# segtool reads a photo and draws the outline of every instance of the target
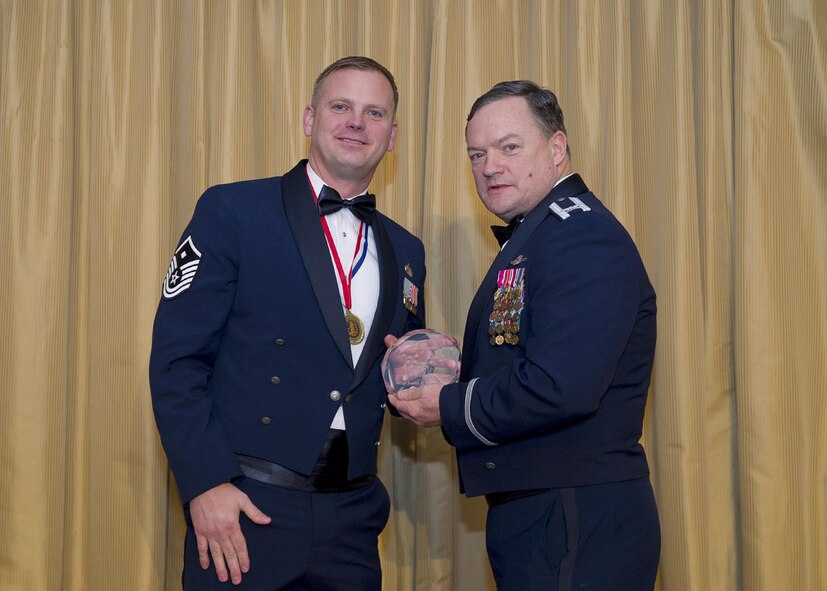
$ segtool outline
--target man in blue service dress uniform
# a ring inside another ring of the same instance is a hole
[[[393,77],[384,67],[369,58],[351,57],[337,61],[319,74],[303,118],[304,133],[310,137],[309,157],[283,176],[211,187],[202,195],[170,265],[155,322],[150,369],[151,390],[158,429],[186,510],[184,589],[226,589],[228,580],[246,590],[381,590],[377,539],[389,516],[389,495],[376,475],[377,451],[387,398],[379,370],[386,334],[398,335],[424,325],[424,302],[402,297],[412,284],[422,290],[425,274],[422,242],[374,209],[374,197],[365,192],[382,157],[395,146],[398,93]]]
[[[626,231],[572,170],[562,112],[553,93],[525,80],[499,83],[475,102],[467,119],[466,142],[477,190],[486,207],[510,225],[495,230],[503,245],[470,305],[464,337],[460,383],[406,390],[390,400],[402,414],[420,425],[441,425],[447,441],[455,447],[463,492],[470,496],[485,495],[489,505],[486,531],[488,555],[500,591],[558,590],[637,591],[653,589],[659,558],[660,528],[645,455],[639,442],[654,355],[656,331],[655,295],[635,245]]]

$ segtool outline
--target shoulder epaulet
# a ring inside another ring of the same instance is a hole
[[[592,210],[585,203],[576,197],[565,197],[557,200],[550,205],[549,208],[554,214],[562,220],[567,220],[570,216],[572,211],[578,211],[589,212]],[[567,206],[565,202],[570,202],[571,204]]]

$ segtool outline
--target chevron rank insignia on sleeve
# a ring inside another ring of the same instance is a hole
[[[194,278],[199,266],[201,259],[201,253],[196,247],[191,236],[188,236],[177,249],[174,254],[163,284],[163,295],[164,299],[171,299],[181,294],[189,288]]]

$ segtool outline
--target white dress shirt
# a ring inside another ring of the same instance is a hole
[[[379,264],[374,232],[368,224],[364,224],[362,240],[359,244],[359,250],[355,255],[361,222],[348,210],[344,208],[325,217],[344,272],[346,276],[361,256],[365,239],[368,243],[368,250],[364,261],[351,281],[351,311],[364,323],[365,337],[360,344],[351,344],[351,352],[354,366],[357,364],[373,322],[378,302],[380,283]],[[316,196],[321,192],[324,182],[308,163],[307,173]],[[340,405],[330,428],[345,429],[345,422],[342,408]],[[334,256],[330,251],[331,263],[336,274],[343,316],[345,311],[343,287],[339,275],[335,270]],[[342,199],[350,199],[356,196],[343,196]]]

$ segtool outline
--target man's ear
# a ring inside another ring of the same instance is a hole
[[[310,137],[312,132],[312,127],[314,116],[314,110],[312,105],[306,105],[303,116],[303,128],[305,137]]]
[[[395,146],[398,129],[398,125],[396,121],[394,121],[391,132],[391,136],[388,147],[387,151],[389,152],[393,150]]]
[[[555,165],[560,166],[568,155],[567,146],[567,136],[562,131],[558,130],[551,136],[550,141],[552,145],[552,151]]]

